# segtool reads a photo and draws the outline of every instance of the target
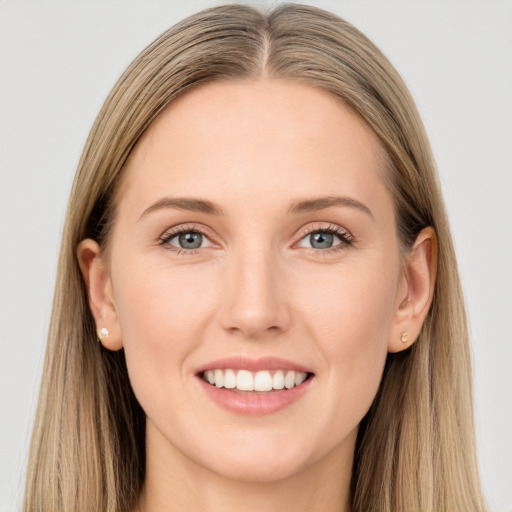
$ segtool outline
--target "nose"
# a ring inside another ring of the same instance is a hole
[[[231,333],[253,340],[262,340],[269,337],[273,337],[288,329],[291,319],[291,314],[286,292],[286,279],[282,262],[278,262],[269,252],[254,250],[233,255],[233,259],[229,263],[229,270],[222,285],[224,298],[221,314],[221,321],[224,328]]]

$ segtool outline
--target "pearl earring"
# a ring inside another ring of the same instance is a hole
[[[100,342],[105,338],[109,336],[109,331],[106,327],[102,327],[98,333],[97,332],[98,341]]]
[[[407,343],[409,339],[409,335],[407,331],[403,331],[401,334],[400,339],[403,344],[405,344]]]

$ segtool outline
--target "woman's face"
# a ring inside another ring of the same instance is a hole
[[[131,154],[119,196],[119,206],[109,254],[109,286],[133,389],[147,416],[148,447],[155,454],[224,476],[255,481],[277,480],[330,460],[351,460],[358,426],[377,392],[391,338],[398,338],[396,314],[404,297],[405,281],[401,273],[392,199],[381,178],[380,151],[376,136],[354,112],[325,92],[306,85],[278,80],[263,79],[250,83],[216,83],[203,86],[174,101],[152,124]],[[249,391],[255,381],[258,391]]]

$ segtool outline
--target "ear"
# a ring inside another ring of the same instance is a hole
[[[95,320],[98,337],[104,347],[115,352],[123,347],[117,312],[113,296],[113,292],[110,278],[107,267],[102,257],[98,243],[91,239],[85,239],[78,245],[77,252],[77,256],[80,267],[86,286],[88,294],[90,309]],[[108,334],[101,334],[102,329],[107,329]]]
[[[433,228],[427,227],[421,231],[406,258],[398,294],[394,320],[388,345],[388,352],[399,352],[411,346],[418,336],[432,302],[437,270],[437,240]]]

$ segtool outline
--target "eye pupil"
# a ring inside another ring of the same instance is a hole
[[[178,238],[180,246],[187,249],[195,249],[201,246],[202,239],[202,235],[199,233],[188,232],[180,234]]]
[[[310,236],[311,246],[315,248],[328,248],[332,246],[333,239],[333,235],[329,233],[316,233]]]

